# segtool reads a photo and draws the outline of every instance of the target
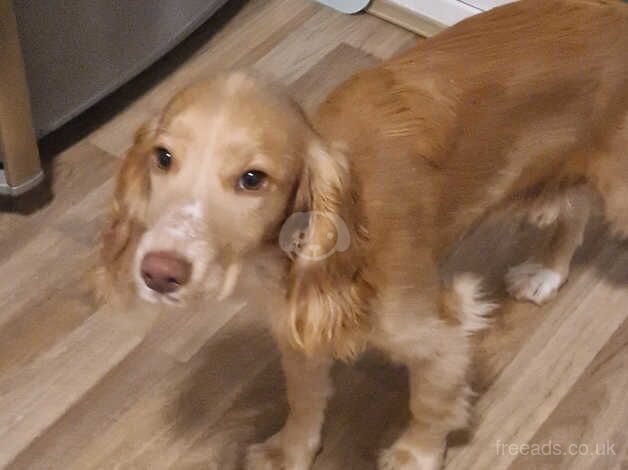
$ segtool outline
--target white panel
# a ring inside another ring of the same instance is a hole
[[[391,2],[423,16],[431,19],[441,24],[448,26],[452,25],[465,18],[481,12],[481,10],[475,7],[457,0],[391,0]]]
[[[498,6],[513,2],[514,0],[464,0],[465,3],[472,5],[484,11],[489,10]]]

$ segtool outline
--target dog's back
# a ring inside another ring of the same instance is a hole
[[[367,217],[388,220],[382,241],[396,228],[407,231],[409,222],[426,237],[433,231],[432,246],[444,247],[489,208],[546,182],[560,187],[585,177],[600,181],[591,168],[592,162],[605,159],[615,140],[625,139],[628,102],[628,5],[611,1],[577,0],[523,0],[462,22],[390,62],[358,74],[335,91],[321,107],[315,121],[328,138],[347,142],[365,200],[378,202],[365,207]],[[594,172],[605,175],[605,185],[609,184],[608,162]],[[628,157],[624,157],[622,182],[627,181]],[[616,171],[618,155],[610,158]]]

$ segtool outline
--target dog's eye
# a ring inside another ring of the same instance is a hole
[[[266,180],[267,175],[260,171],[252,170],[248,170],[240,176],[238,183],[238,187],[245,190],[252,191],[260,189],[264,184]]]
[[[160,169],[166,170],[169,169],[172,163],[172,156],[170,152],[166,149],[162,147],[157,147],[155,150],[155,155],[156,161]]]

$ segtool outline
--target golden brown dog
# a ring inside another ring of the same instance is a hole
[[[283,429],[264,443],[252,447],[247,454],[248,469],[306,470],[318,451],[325,404],[331,390],[328,373],[333,358],[352,359],[370,344],[409,366],[411,420],[406,431],[380,458],[380,469],[439,469],[448,432],[466,425],[468,409],[469,332],[483,328],[490,306],[478,300],[478,281],[468,276],[455,279],[453,289],[443,288],[436,264],[449,247],[485,214],[513,203],[526,207],[533,224],[558,226],[550,248],[509,271],[506,282],[513,296],[540,304],[553,296],[567,278],[571,257],[580,243],[593,196],[601,199],[608,222],[617,235],[628,236],[628,7],[618,2],[598,0],[525,0],[466,20],[390,62],[356,75],[333,92],[310,119],[276,87],[242,72],[227,73],[184,90],[139,132],[119,175],[110,227],[104,235],[104,279],[113,293],[129,286],[147,301],[182,304],[194,297],[244,295],[260,301],[282,352],[291,412]]]

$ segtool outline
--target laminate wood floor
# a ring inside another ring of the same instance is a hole
[[[228,67],[252,66],[281,80],[309,108],[355,70],[372,65],[422,39],[370,15],[345,16],[307,0],[253,0],[231,4],[154,67],[44,142],[48,179],[41,189],[19,201],[0,199],[0,467],[12,469],[238,469],[245,444],[263,439],[279,427],[286,413],[282,376],[274,343],[256,321],[255,305],[208,305],[200,311],[116,311],[91,299],[87,279],[96,258],[96,241],[112,186],[112,176],[137,127],[160,108],[174,91],[198,78]],[[518,221],[496,219],[479,227],[445,266],[445,270],[470,270],[486,275],[494,297],[503,302],[492,329],[478,340],[478,359],[473,378],[478,395],[471,434],[452,437],[447,469],[628,469],[628,248],[610,239],[601,225],[593,221],[575,261],[570,279],[555,300],[542,308],[506,300],[501,279],[507,267],[524,258],[536,238],[547,239],[547,235],[522,226]],[[407,418],[405,372],[372,353],[353,366],[338,365],[333,372],[337,391],[329,407],[322,450],[313,469],[373,469],[376,453],[394,438]]]

